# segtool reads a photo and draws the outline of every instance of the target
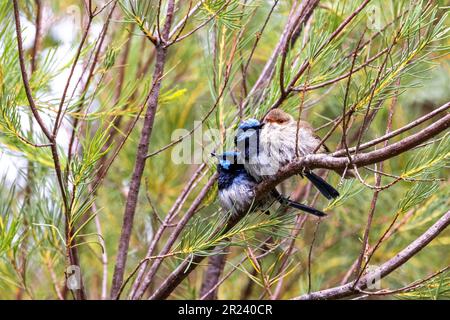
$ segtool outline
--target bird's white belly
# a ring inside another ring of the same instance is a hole
[[[304,156],[313,152],[318,142],[316,138],[312,136],[310,132],[301,127],[297,135],[297,125],[295,123],[285,126],[268,124],[261,130],[260,141],[260,151],[258,156],[250,157],[250,163],[245,166],[250,174],[259,180],[263,179],[267,179],[271,176],[277,173],[280,168],[292,161],[296,158],[296,151],[299,156]]]
[[[248,207],[253,201],[255,195],[253,190],[254,186],[250,185],[249,181],[244,183],[234,183],[227,188],[220,191],[219,194],[219,200],[222,207],[233,214],[240,212]]]

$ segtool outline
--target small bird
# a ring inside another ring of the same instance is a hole
[[[311,125],[305,121],[301,121],[297,127],[297,121],[290,115],[278,109],[274,109],[267,114],[262,123],[255,119],[248,119],[240,124],[235,140],[236,147],[244,156],[243,161],[246,169],[250,175],[258,181],[264,180],[277,173],[280,168],[292,161],[297,157],[297,153],[301,156],[312,154],[319,145],[321,140],[315,133]],[[324,196],[330,200],[339,196],[339,192],[323,179],[309,170],[305,169],[303,173]],[[323,144],[317,151],[321,153],[329,151]]]
[[[239,152],[228,151],[221,155],[211,154],[219,159],[217,170],[219,175],[218,179],[219,201],[222,207],[225,211],[230,212],[234,215],[241,213],[244,210],[250,208],[249,211],[254,211],[259,210],[266,212],[272,204],[276,201],[280,203],[314,215],[320,217],[327,216],[321,211],[303,204],[290,200],[284,197],[275,189],[258,201],[255,201],[255,188],[258,184],[256,180],[247,173],[243,164],[237,162],[240,157]]]

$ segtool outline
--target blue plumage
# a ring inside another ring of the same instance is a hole
[[[275,149],[276,154],[274,154],[272,148],[265,148],[265,145],[261,145],[261,141],[260,137],[264,124],[255,119],[249,119],[242,122],[235,138],[235,144],[237,148],[244,156],[245,168],[258,182],[274,174],[278,171],[280,165],[284,165],[290,158],[294,158],[291,154],[290,149],[286,148]],[[305,170],[305,175],[321,193],[323,195],[330,200],[339,196],[339,192],[319,176],[315,174],[310,170]],[[273,130],[272,134],[269,134],[270,138],[273,143],[277,143],[282,146],[285,144],[284,140],[278,138],[277,131]]]
[[[292,201],[281,196],[276,189],[273,190],[259,201],[255,202],[255,188],[257,184],[256,180],[247,173],[243,164],[237,162],[240,158],[238,152],[227,152],[219,156],[219,163],[217,167],[219,176],[218,180],[219,200],[222,207],[225,211],[234,214],[243,213],[244,209],[252,211],[259,210],[265,211],[276,201],[306,212],[319,216],[324,216],[324,213],[308,206]]]
[[[219,174],[218,181],[219,198],[221,205],[225,211],[229,211],[233,213],[236,213],[250,206],[255,196],[254,189],[257,183],[246,171],[243,165],[238,163],[238,153],[234,152],[226,152],[220,156],[217,168]]]
[[[250,129],[254,129],[260,127],[261,124],[259,120],[252,118],[251,118],[244,121],[239,125],[239,129],[245,130]]]

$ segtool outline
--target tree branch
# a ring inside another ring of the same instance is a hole
[[[46,126],[40,115],[37,107],[34,101],[31,90],[25,64],[24,56],[23,43],[21,31],[21,27],[19,10],[17,0],[13,0],[14,9],[15,23],[18,48],[19,56],[19,61],[25,92],[33,115],[41,129],[49,141],[53,143],[52,134]]]
[[[355,166],[360,167],[380,162],[396,156],[411,149],[429,139],[446,130],[450,125],[450,114],[447,115],[417,133],[397,142],[383,148],[373,151],[356,155],[352,158],[352,162]],[[268,192],[281,182],[291,176],[301,172],[302,168],[306,167],[310,169],[319,168],[323,168],[332,170],[343,169],[350,163],[348,157],[335,157],[331,155],[319,154],[313,154],[301,158],[281,168],[275,177],[270,180],[265,181],[257,186],[257,194],[264,194]]]
[[[450,102],[447,103],[427,114],[411,122],[407,125],[403,127],[393,131],[383,136],[370,141],[366,143],[360,145],[359,150],[363,150],[378,144],[389,139],[409,130],[414,127],[415,127],[432,118],[438,114],[450,108]],[[346,151],[343,149],[332,153],[333,156],[338,157],[344,155]],[[353,147],[348,149],[348,152],[355,152],[357,148]]]
[[[419,144],[447,129],[450,125],[450,114],[447,115],[421,131],[398,142],[375,151],[359,154],[353,158],[353,164],[357,166],[362,166],[379,162],[393,157],[409,150]],[[271,179],[260,183],[256,188],[256,192],[255,201],[263,197],[280,183],[286,179],[302,171],[304,167],[312,168],[342,169],[346,167],[349,161],[347,157],[335,157],[323,154],[316,154],[303,157],[281,168],[277,174]],[[198,265],[205,257],[203,256],[194,256],[192,259],[183,261],[166,279],[149,299],[166,299],[171,293]],[[218,228],[225,233],[240,221],[249,208],[245,208],[240,215],[235,216],[230,220],[225,228]]]
[[[205,300],[217,300],[218,288],[217,284],[218,284],[225,265],[228,252],[228,247],[222,249],[219,253],[209,257],[209,264],[207,269],[203,277],[202,286],[200,292],[200,296]]]
[[[393,271],[400,267],[438,236],[450,223],[450,211],[447,211],[440,219],[423,234],[395,256],[379,267],[362,277],[360,279],[356,286],[351,282],[341,286],[329,289],[319,291],[294,298],[296,300],[307,300],[330,299],[337,299],[347,297],[358,293],[362,289],[366,288],[368,283],[375,275],[379,275],[382,278],[388,275]]]
[[[169,226],[173,219],[180,210],[187,199],[190,193],[192,192],[199,180],[201,180],[202,174],[207,164],[203,163],[194,173],[165,217],[161,225],[155,233],[149,246],[147,252],[146,257],[152,256],[157,245],[167,227]],[[130,293],[130,297],[134,296],[137,289],[141,284],[142,279],[144,275],[148,264],[148,260],[145,260],[139,268],[139,272],[135,280]]]
[[[68,262],[72,265],[79,266],[78,253],[77,248],[73,245],[73,241],[72,237],[73,231],[70,225],[71,215],[71,210],[68,204],[67,191],[64,184],[60,161],[56,141],[56,135],[52,135],[52,134],[43,121],[39,113],[33,97],[26,70],[23,48],[23,42],[22,40],[19,7],[17,1],[15,0],[13,2],[16,33],[18,48],[19,63],[23,82],[28,102],[33,115],[47,139],[49,140],[55,172],[62,199],[64,211],[65,223],[66,251]],[[80,277],[81,289],[77,291],[76,296],[77,299],[86,299],[82,279]]]
[[[156,59],[153,77],[153,84],[150,91],[148,103],[136,156],[136,160],[134,169],[127,198],[118,250],[112,284],[111,293],[112,298],[116,296],[122,284],[126,263],[133,222],[138,200],[139,191],[145,166],[145,161],[149,146],[149,142],[157,109],[163,73],[167,55],[167,48],[162,44],[163,40],[168,38],[175,8],[175,1],[171,0],[168,4],[166,21],[163,28],[163,32],[156,48]]]
[[[282,50],[287,46],[293,32],[301,32],[301,27],[311,16],[319,1],[315,0],[307,0],[309,1],[304,1],[295,8],[292,9],[278,43],[273,51],[271,56],[264,66],[263,70],[250,91],[244,103],[244,108],[250,102],[249,99],[254,97],[256,100],[259,99],[261,92],[271,80],[275,69],[276,62]]]
[[[173,230],[170,236],[163,249],[160,251],[159,256],[163,256],[169,253],[172,246],[190,219],[195,213],[217,179],[218,174],[214,174],[204,186],[201,191],[183,217],[179,222],[175,230]],[[132,298],[134,299],[142,297],[149,286],[154,277],[162,262],[162,258],[156,258],[149,271],[148,272]]]

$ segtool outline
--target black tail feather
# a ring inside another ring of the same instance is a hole
[[[332,186],[319,176],[315,174],[311,171],[305,171],[304,174],[308,180],[310,180],[312,183],[321,193],[323,195],[329,200],[339,197],[339,192]]]
[[[273,192],[272,190],[272,194],[277,200],[279,203],[284,204],[294,208],[305,212],[316,216],[321,217],[327,216],[325,213],[319,210],[314,208],[286,198],[281,195],[277,190],[274,190]]]
[[[327,215],[323,212],[319,210],[309,206],[287,199],[284,199],[284,203],[285,201],[289,206],[305,212],[319,217],[323,217]]]

